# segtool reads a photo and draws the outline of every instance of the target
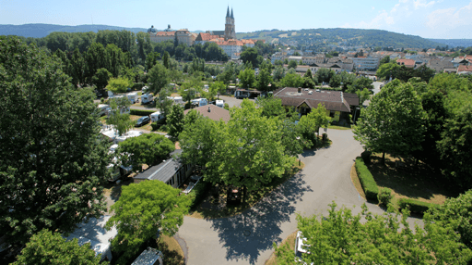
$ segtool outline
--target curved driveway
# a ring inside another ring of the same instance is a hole
[[[186,241],[188,249],[188,264],[193,265],[232,264],[263,264],[270,256],[273,251],[272,242],[280,242],[289,235],[297,230],[296,213],[306,216],[316,214],[328,214],[328,204],[334,200],[338,206],[344,205],[352,209],[354,214],[360,212],[360,207],[365,201],[358,193],[350,179],[350,170],[354,160],[363,150],[359,143],[353,139],[353,133],[349,130],[328,130],[328,136],[333,142],[331,147],[314,151],[308,151],[301,155],[301,159],[307,165],[300,173],[283,184],[266,198],[244,213],[235,217],[205,220],[188,217],[185,217],[183,226],[179,230],[179,236]],[[375,205],[367,203],[370,211],[379,214],[383,213],[382,209]],[[410,218],[408,223],[412,224],[417,220]]]

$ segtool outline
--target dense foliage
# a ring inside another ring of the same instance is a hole
[[[118,153],[124,153],[126,157],[125,159],[128,159],[128,153],[130,161],[134,168],[138,168],[144,164],[151,166],[161,161],[168,156],[168,154],[175,150],[175,146],[173,142],[168,139],[163,135],[151,133],[147,133],[136,137],[131,137],[122,142],[119,143],[119,149]]]
[[[87,215],[98,216],[104,208],[101,184],[109,177],[106,167],[109,163],[108,144],[100,139],[99,132],[98,110],[93,102],[94,96],[90,89],[77,89],[71,85],[69,77],[65,75],[57,58],[37,49],[33,46],[28,46],[17,39],[0,37],[0,120],[0,229],[5,237],[6,242],[21,245],[25,244],[32,235],[45,228],[54,231],[69,231]]]
[[[294,251],[284,247],[277,248],[274,242],[278,264],[410,264],[468,264],[472,259],[472,251],[460,242],[460,237],[450,228],[439,225],[426,215],[424,219],[424,229],[416,225],[413,231],[406,220],[408,215],[405,211],[402,216],[388,212],[380,216],[369,213],[364,203],[361,214],[353,215],[350,209],[343,207],[338,210],[334,201],[330,206],[329,215],[322,218],[318,216],[304,217],[297,215],[298,227],[306,241],[303,248],[308,252],[302,254],[300,258],[296,257]]]
[[[121,265],[132,256],[136,254],[143,243],[155,237],[159,231],[165,235],[171,236],[175,234],[183,223],[184,216],[188,213],[189,207],[191,202],[187,196],[179,196],[180,190],[173,187],[159,180],[146,180],[136,184],[131,184],[128,186],[123,186],[121,195],[119,199],[111,208],[116,213],[108,221],[106,227],[110,228],[116,224],[118,231],[118,235],[112,240],[112,244],[114,251],[123,253],[118,261]]]
[[[100,264],[100,254],[96,256],[96,252],[90,248],[90,242],[80,246],[77,238],[70,241],[68,241],[62,237],[59,233],[54,233],[44,229],[32,236],[31,239],[22,250],[14,265],[32,264],[43,265],[58,265],[89,264],[91,265],[96,264]]]

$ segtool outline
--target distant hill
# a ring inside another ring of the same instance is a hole
[[[343,28],[334,28],[332,29],[312,29],[290,30],[287,31],[274,29],[272,30],[265,30],[248,33],[237,33],[237,38],[250,38],[265,39],[268,43],[274,40],[285,41],[296,41],[300,44],[317,47],[322,46],[358,46],[379,47],[410,48],[433,48],[442,44],[417,36],[391,32],[383,30],[349,29]]]
[[[459,46],[466,47],[472,47],[472,39],[429,39],[429,40],[440,43],[443,45],[447,45],[450,47],[455,47]]]
[[[144,28],[129,28],[113,26],[103,25],[88,25],[68,26],[36,23],[38,24],[11,25],[0,25],[0,35],[15,35],[19,36],[39,38],[47,36],[50,32],[91,32],[89,31],[97,32],[100,30],[127,30],[136,33],[142,31],[148,31]]]

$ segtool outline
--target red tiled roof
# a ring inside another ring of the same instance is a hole
[[[407,67],[414,67],[415,63],[415,60],[411,59],[398,59],[397,62],[398,65],[405,65]]]
[[[213,35],[209,33],[199,33],[197,37],[196,41],[210,41],[210,40],[219,38],[219,36],[217,35]]]
[[[160,32],[156,32],[155,36],[175,36],[175,31],[158,31]]]
[[[215,105],[208,105],[199,107],[193,109],[200,113],[202,116],[207,117],[213,120],[218,121],[221,119],[227,123],[230,119],[230,115],[229,111],[223,108],[218,107]],[[192,109],[188,109],[184,111],[185,116],[189,111],[193,110]],[[207,111],[210,109],[212,111]]]
[[[465,65],[459,65],[457,69],[458,74],[460,72],[472,72],[472,65],[469,66]]]

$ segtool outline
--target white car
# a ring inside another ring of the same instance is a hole
[[[306,244],[307,239],[303,237],[302,232],[298,230],[297,235],[295,242],[295,248],[294,246],[295,252],[295,256],[296,254],[295,261],[297,262],[301,262],[302,254],[304,253],[309,254],[311,253],[306,250],[306,248],[310,246]],[[312,265],[313,263],[309,264]]]

